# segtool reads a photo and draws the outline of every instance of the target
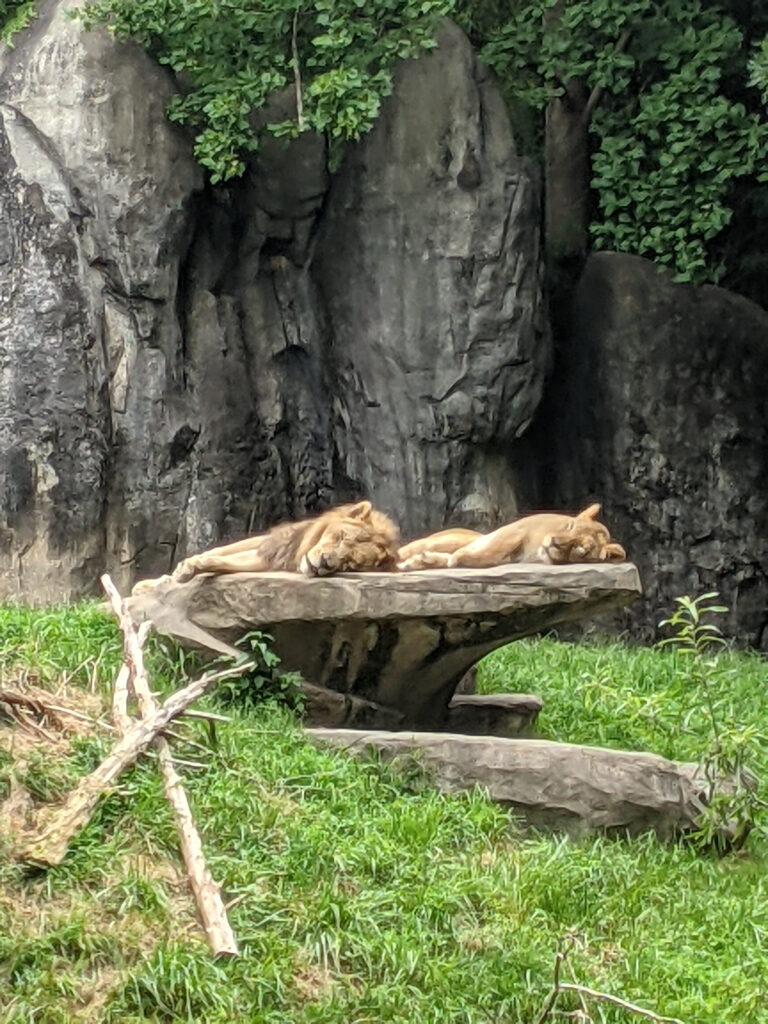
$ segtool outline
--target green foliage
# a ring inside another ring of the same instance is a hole
[[[766,36],[755,49],[749,64],[749,69],[750,73],[749,84],[759,89],[762,95],[763,103],[768,103],[768,36]]]
[[[744,30],[721,9],[698,0],[573,0],[564,6],[556,0],[530,0],[516,3],[512,18],[497,11],[491,0],[466,0],[458,5],[468,25],[477,29],[476,6],[484,8],[482,56],[519,100],[538,110],[564,91],[563,84],[572,79],[582,81],[588,93],[599,99],[588,127],[593,134],[592,181],[598,208],[590,229],[595,247],[640,254],[675,269],[679,280],[696,282],[721,280],[727,269],[714,244],[732,218],[735,186],[742,180],[764,179],[768,152],[768,125],[748,87]],[[753,85],[764,80],[764,65],[758,55],[752,65]]]
[[[660,641],[660,646],[675,646],[685,658],[684,678],[690,693],[703,696],[710,719],[711,733],[708,748],[701,759],[704,772],[709,784],[708,802],[699,838],[706,845],[712,844],[723,827],[730,825],[734,833],[734,846],[743,844],[763,803],[757,795],[756,781],[749,769],[759,755],[759,749],[765,739],[754,725],[738,727],[730,700],[719,696],[724,687],[715,683],[716,676],[727,671],[717,657],[717,649],[726,646],[718,626],[705,618],[728,612],[727,607],[711,603],[718,598],[717,592],[710,592],[693,599],[687,596],[676,598],[677,607],[671,616],[659,624],[673,629],[675,634]],[[733,778],[733,790],[726,793],[717,789],[717,780],[725,777]]]
[[[217,687],[214,696],[215,702],[225,707],[236,705],[241,708],[254,708],[259,704],[270,700],[286,704],[295,709],[302,704],[301,679],[299,673],[281,673],[277,670],[281,661],[271,648],[272,637],[259,631],[251,631],[238,642],[238,647],[246,652],[254,664],[254,668],[243,675],[222,681]]]
[[[393,65],[401,58],[414,57],[433,46],[436,18],[450,8],[450,0],[228,0],[164,0],[95,0],[85,8],[86,24],[107,23],[117,36],[133,38],[180,76],[185,92],[171,102],[170,118],[191,126],[196,133],[196,154],[215,182],[239,176],[244,171],[244,156],[259,145],[254,115],[264,107],[271,93],[288,88],[300,93],[303,107],[301,123],[297,113],[268,123],[263,129],[281,137],[293,137],[305,130],[324,133],[337,157],[340,145],[370,130],[383,98],[391,91]],[[300,90],[296,78],[297,65],[301,81]]]
[[[9,45],[13,46],[12,39],[14,34],[27,26],[35,16],[36,0],[0,0],[0,40]]]
[[[652,60],[657,70],[653,80],[642,90],[629,114],[617,104],[602,104],[595,116],[594,129],[602,141],[593,158],[593,182],[604,219],[592,226],[595,246],[638,252],[675,269],[679,280],[690,281],[720,280],[726,271],[725,264],[709,259],[709,245],[731,221],[733,183],[762,170],[768,156],[768,122],[722,93],[723,79],[741,52],[742,34],[736,24],[712,8],[695,12],[693,3],[675,34],[670,18],[659,26],[664,42],[659,50],[638,63],[642,69]]]

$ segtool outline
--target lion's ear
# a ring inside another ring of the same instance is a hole
[[[595,520],[601,511],[601,505],[596,503],[591,505],[579,513],[577,517],[581,519],[585,518]]]
[[[369,517],[372,510],[372,506],[371,502],[367,500],[364,500],[350,507],[346,514],[348,518],[364,519]]]
[[[613,542],[606,545],[605,552],[606,561],[619,562],[626,560],[626,551],[620,544]]]

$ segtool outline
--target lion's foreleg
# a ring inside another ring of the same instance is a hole
[[[444,568],[448,567],[451,555],[447,552],[431,551],[422,551],[413,555],[398,562],[396,567],[401,571],[416,571],[424,569],[439,568]]]
[[[263,539],[263,534],[245,538],[239,541],[222,545],[209,549],[194,557],[211,556],[220,557],[255,550]]]
[[[267,560],[255,549],[225,554],[218,554],[214,551],[206,552],[194,556],[181,562],[174,571],[173,578],[178,582],[186,582],[194,576],[201,573],[225,574],[268,571],[270,567]]]

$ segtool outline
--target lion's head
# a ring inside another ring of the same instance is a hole
[[[593,504],[572,519],[562,532],[550,535],[544,539],[542,546],[551,564],[618,562],[625,560],[626,552],[620,544],[611,541],[610,534],[607,528],[595,520],[602,507],[598,504]]]
[[[323,516],[324,526],[322,533],[301,559],[300,570],[306,576],[322,576],[345,572],[380,571],[390,571],[396,568],[399,534],[396,526],[384,514],[373,509],[370,502],[363,501],[353,505],[340,507]]]

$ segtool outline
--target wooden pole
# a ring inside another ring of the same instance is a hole
[[[175,812],[185,866],[204,929],[214,955],[234,957],[238,954],[238,948],[220,893],[220,888],[213,878],[206,864],[201,841],[181,778],[174,765],[170,745],[165,737],[159,735],[154,741],[163,778],[166,798]],[[143,657],[142,625],[137,636],[133,621],[110,577],[105,574],[101,580],[123,632],[126,661],[120,674],[127,669],[142,719],[147,720],[158,713],[158,703],[151,693]]]

